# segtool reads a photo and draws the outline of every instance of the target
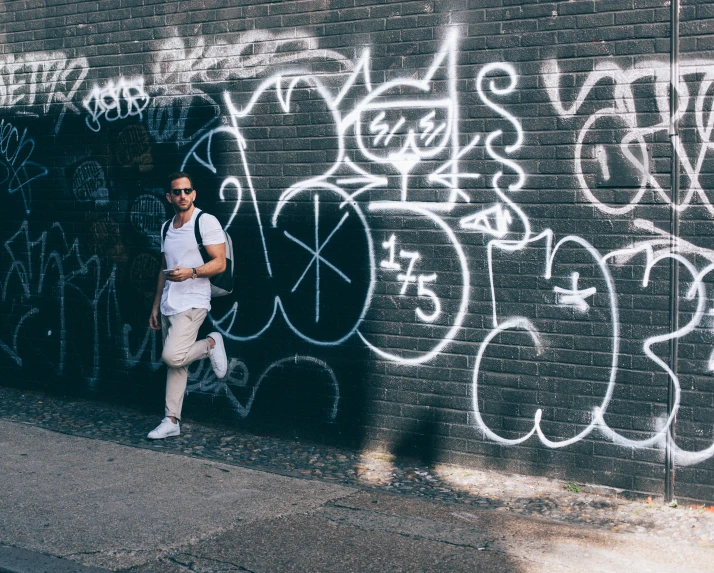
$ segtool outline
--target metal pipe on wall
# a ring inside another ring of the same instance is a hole
[[[669,135],[671,143],[671,205],[670,218],[671,236],[670,247],[673,252],[677,250],[680,233],[680,221],[677,207],[679,203],[679,181],[680,163],[678,151],[679,143],[679,116],[678,112],[679,102],[679,22],[680,0],[670,0],[670,98],[670,116]],[[673,444],[675,435],[676,417],[670,427],[665,446],[665,501],[670,502],[674,499],[675,467]],[[675,332],[679,327],[679,265],[674,259],[670,259],[670,331]],[[678,351],[678,338],[672,338],[669,345],[670,367],[675,376],[677,375]],[[674,408],[675,394],[674,382],[671,378],[668,383],[667,402],[668,418]]]

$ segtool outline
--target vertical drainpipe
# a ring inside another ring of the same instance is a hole
[[[671,143],[671,207],[670,214],[671,236],[670,247],[673,252],[677,250],[680,233],[679,213],[676,207],[679,203],[679,182],[680,162],[678,153],[679,137],[678,105],[679,83],[679,22],[680,0],[670,0],[670,87],[669,91],[670,107],[670,116],[669,135]],[[665,446],[665,501],[670,502],[674,499],[675,465],[673,446],[675,434],[676,417],[672,422]],[[679,264],[670,258],[670,332],[679,330]],[[678,338],[672,338],[669,345],[670,366],[675,376],[677,375],[678,351]],[[668,383],[667,404],[668,418],[674,408],[675,387],[671,378]]]

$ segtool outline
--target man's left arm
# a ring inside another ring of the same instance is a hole
[[[206,252],[211,260],[196,268],[198,278],[209,278],[225,271],[227,265],[226,256],[226,246],[225,242],[220,244],[208,245],[204,245]]]

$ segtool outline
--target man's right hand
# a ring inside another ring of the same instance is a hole
[[[152,330],[161,330],[160,314],[158,308],[153,308],[150,317],[149,321],[149,325]]]

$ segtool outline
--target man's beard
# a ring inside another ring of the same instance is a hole
[[[174,207],[177,212],[185,212],[189,210],[190,210],[193,205],[193,202],[189,202],[187,206],[183,207],[182,207],[178,204],[174,204]]]

